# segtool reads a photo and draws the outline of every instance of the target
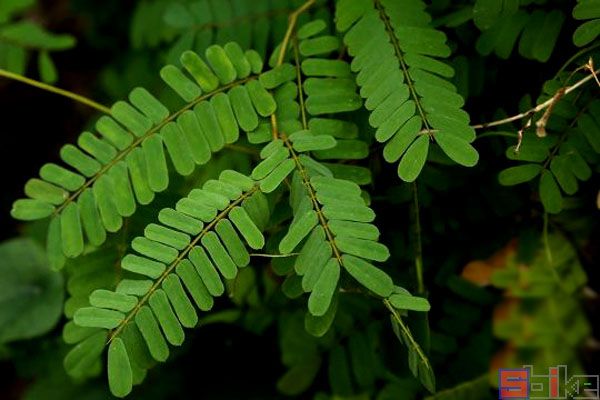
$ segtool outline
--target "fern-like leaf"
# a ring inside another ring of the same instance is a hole
[[[359,186],[350,180],[336,179],[328,167],[309,156],[335,147],[342,135],[331,134],[348,123],[336,120],[320,118],[321,114],[353,111],[357,105],[354,82],[345,78],[349,75],[348,64],[310,58],[300,61],[300,55],[304,47],[304,55],[329,54],[337,48],[337,39],[327,36],[313,37],[323,30],[324,24],[314,21],[298,29],[297,38],[302,38],[294,51],[297,83],[288,83],[273,94],[278,103],[277,118],[281,117],[275,139],[270,141],[259,154],[263,160],[253,169],[252,177],[260,181],[261,190],[267,192],[277,190],[288,176],[292,175],[290,201],[294,217],[286,234],[279,243],[279,251],[283,254],[290,254],[298,248],[299,254],[283,285],[284,292],[292,297],[309,292],[306,329],[315,336],[322,336],[329,330],[335,317],[343,270],[370,293],[385,300],[392,310],[429,311],[429,303],[425,299],[414,297],[405,290],[394,286],[391,277],[372,263],[386,261],[390,255],[387,247],[378,242],[379,231],[372,223],[376,214],[367,206]],[[303,72],[319,76],[314,64],[322,65],[326,78],[303,81]],[[430,389],[433,372],[429,366],[424,384]],[[308,105],[312,95],[316,97],[318,106],[314,109]],[[315,132],[311,125],[317,119],[323,130]],[[331,104],[327,104],[318,97],[331,98]],[[332,107],[321,111],[321,106]],[[335,365],[336,356],[330,361]],[[305,92],[309,99],[303,100]],[[298,369],[307,367],[299,364]]]
[[[341,49],[341,42],[335,37],[328,34],[328,26],[325,21],[316,19],[300,27],[292,39],[292,45],[286,57],[295,69],[295,83],[290,82],[274,93],[278,106],[277,118],[284,122],[279,124],[280,131],[289,137],[296,152],[312,154],[315,158],[328,162],[322,164],[332,171],[336,177],[347,178],[361,184],[369,183],[371,179],[368,169],[355,165],[336,163],[335,160],[357,160],[366,158],[369,154],[368,144],[360,139],[358,127],[355,123],[345,120],[344,116],[360,108],[362,104],[349,64],[335,56]],[[270,59],[270,64],[274,66],[279,54],[279,48]],[[294,71],[288,67],[290,74]]]
[[[342,271],[346,271],[353,279],[375,296],[383,299],[390,310],[428,311],[430,307],[426,299],[412,296],[408,291],[395,286],[390,276],[372,263],[386,261],[390,254],[386,246],[378,242],[379,230],[371,223],[375,217],[373,210],[366,205],[360,187],[354,182],[334,178],[329,170],[306,154],[298,154],[293,137],[300,131],[287,138],[279,139],[266,146],[260,154],[265,159],[253,170],[253,178],[262,180],[260,185],[261,189],[271,191],[275,190],[288,175],[294,171],[291,184],[290,203],[294,216],[288,231],[279,244],[279,251],[283,254],[289,254],[298,249],[299,254],[294,264],[294,273],[288,276],[285,285],[298,287],[292,291],[309,292],[307,324],[308,331],[320,337],[328,331],[335,316]],[[434,391],[433,372],[428,360],[411,335],[409,364],[413,372],[429,390]],[[413,358],[419,360],[413,369]],[[404,327],[402,331],[409,335],[408,328]]]
[[[222,172],[218,180],[210,180],[178,202],[174,209],[164,208],[158,215],[159,223],[151,223],[144,229],[144,236],[135,238],[130,245],[136,251],[125,256],[121,262],[122,269],[133,274],[132,278],[122,279],[115,291],[102,289],[92,292],[89,298],[91,306],[81,308],[74,314],[74,323],[94,336],[80,337],[81,343],[71,351],[79,354],[78,347],[103,342],[108,338],[108,370],[109,384],[113,394],[120,397],[127,395],[134,384],[142,380],[146,370],[156,361],[164,362],[169,356],[169,344],[179,346],[185,341],[183,327],[192,328],[198,323],[196,307],[204,312],[210,310],[214,304],[213,297],[224,294],[224,280],[235,279],[239,268],[247,267],[250,257],[245,245],[255,249],[263,248],[264,239],[254,220],[264,220],[268,209],[261,205],[264,201],[255,181],[235,171],[227,170]]]
[[[12,216],[25,221],[52,217],[48,235],[48,252],[56,267],[62,266],[65,257],[76,257],[84,251],[84,234],[90,244],[98,246],[106,240],[106,232],[115,232],[121,229],[123,218],[133,214],[138,203],[143,205],[152,202],[155,193],[165,190],[169,183],[169,172],[166,157],[167,152],[176,172],[182,175],[189,175],[197,165],[205,164],[213,154],[238,139],[240,129],[247,132],[255,130],[259,123],[259,116],[266,117],[275,111],[277,104],[258,78],[264,66],[260,57],[255,51],[244,51],[234,42],[221,46],[210,46],[206,52],[207,63],[194,52],[184,52],[180,58],[185,70],[170,65],[161,69],[161,77],[185,102],[184,106],[172,113],[144,88],[136,88],[129,94],[129,102],[119,101],[111,107],[111,116],[102,116],[95,125],[100,136],[84,131],[78,139],[77,145],[66,144],[60,151],[61,158],[72,170],[56,164],[45,164],[40,171],[40,179],[34,178],[26,183],[25,192],[30,198],[14,202]]]
[[[462,165],[473,166],[478,162],[478,154],[470,144],[475,139],[475,132],[469,125],[469,116],[460,109],[464,102],[454,86],[444,79],[452,76],[454,72],[451,67],[436,59],[450,56],[450,49],[445,43],[445,35],[429,26],[430,17],[424,10],[425,4],[419,0],[362,0],[356,1],[342,0],[337,3],[336,14],[337,29],[345,33],[344,40],[353,59],[352,69],[358,73],[356,80],[361,89],[361,96],[366,99],[366,108],[372,111],[368,122],[377,130],[375,137],[378,141],[387,143],[384,150],[384,158],[389,162],[399,161],[398,174],[404,181],[414,181],[422,170],[429,150],[429,139],[433,139],[450,158]]]

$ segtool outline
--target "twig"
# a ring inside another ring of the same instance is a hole
[[[288,21],[288,25],[286,33],[282,42],[277,62],[277,66],[282,65],[284,61],[285,55],[292,35],[297,23],[298,16],[310,8],[317,0],[309,0],[305,3],[295,11],[289,15]]]
[[[551,103],[547,108],[543,115],[536,123],[536,135],[541,138],[547,136],[546,125],[553,111],[555,106],[558,102],[564,95],[565,91],[565,87],[559,89],[556,93],[552,98],[553,101]]]
[[[414,246],[415,256],[414,254],[415,262],[415,270],[417,281],[417,294],[422,296],[425,292],[425,289],[423,275],[423,266],[422,245],[419,202],[418,193],[418,187],[415,181],[412,186],[413,192],[413,218],[415,241]]]
[[[473,129],[483,129],[505,124],[522,119],[527,117],[531,117],[535,114],[551,106],[555,100],[555,96],[525,112],[509,117],[495,121],[475,125],[471,125]],[[596,74],[600,73],[600,69],[598,70],[593,70],[591,74],[583,78],[574,84],[564,89],[562,96],[565,96],[577,89],[592,79],[596,78]]]
[[[518,140],[517,144],[515,148],[515,153],[518,153],[520,149],[523,139],[525,129],[526,131],[531,125],[533,117],[533,113],[532,112],[529,118],[525,124],[518,132]]]
[[[288,20],[288,24],[286,32],[283,40],[280,46],[277,62],[275,66],[279,66],[283,64],[287,50],[289,46],[289,43],[296,27],[298,17],[303,13],[308,10],[311,6],[315,4],[316,0],[309,0],[289,15]],[[270,116],[271,121],[271,125],[272,135],[273,140],[277,140],[279,137],[279,133],[277,119],[274,113]]]
[[[600,80],[599,80],[596,72],[594,66],[593,59],[591,56],[585,66],[585,69],[589,70],[590,72],[593,76],[595,80],[599,87],[600,87]]]
[[[0,76],[24,83],[31,86],[69,98],[77,102],[84,104],[101,112],[107,114],[111,115],[111,110],[107,107],[81,95],[40,82],[0,68]]]

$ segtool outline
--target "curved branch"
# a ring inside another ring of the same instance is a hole
[[[26,84],[68,98],[97,110],[103,113],[110,115],[111,111],[109,108],[81,95],[40,82],[35,80],[0,68],[0,76]]]

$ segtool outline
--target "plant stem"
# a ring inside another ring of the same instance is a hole
[[[527,111],[513,116],[498,120],[487,123],[472,125],[472,128],[477,129],[483,129],[505,124],[525,118],[531,116],[540,111],[545,109],[553,104],[555,100],[555,96],[553,96],[546,101]],[[595,74],[600,73],[600,69],[599,69],[591,73],[574,84],[566,88],[562,94],[563,97],[572,92],[589,81],[595,78]]]
[[[49,85],[2,69],[0,69],[0,76],[27,84],[34,87],[66,97],[95,109],[106,114],[111,114],[111,110],[107,107],[96,102],[90,99],[72,92]]]
[[[298,16],[310,8],[317,0],[309,0],[296,10],[289,15],[288,20],[288,24],[286,32],[280,48],[277,61],[276,66],[279,66],[283,64],[286,52],[295,29],[297,22]],[[279,135],[278,128],[277,119],[275,114],[272,114],[270,118],[271,120],[272,134],[273,140],[277,140]]]
[[[295,11],[289,15],[287,31],[282,42],[277,62],[277,66],[282,65],[284,61],[285,55],[292,35],[297,23],[298,16],[310,8],[317,0],[309,0],[305,3]]]
[[[417,294],[422,296],[425,292],[425,288],[423,276],[422,242],[421,233],[420,214],[418,194],[418,187],[415,181],[412,186],[413,190],[413,218],[415,241],[414,251],[415,265],[415,271],[417,282]]]

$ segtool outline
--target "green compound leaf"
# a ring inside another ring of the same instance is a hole
[[[353,60],[351,66],[357,74],[356,81],[360,88],[360,94],[366,101],[365,107],[372,112],[368,121],[372,127],[377,129],[375,136],[378,141],[385,142],[384,157],[388,162],[399,162],[398,173],[403,180],[414,181],[423,167],[428,151],[428,141],[419,133],[425,133],[434,139],[448,157],[459,164],[470,167],[478,162],[478,154],[470,144],[475,138],[475,132],[469,125],[469,117],[461,108],[465,102],[447,78],[452,76],[452,69],[437,59],[447,58],[450,54],[445,35],[429,26],[430,19],[421,0],[340,0],[336,8],[336,26],[339,31],[344,32],[344,41]],[[496,12],[479,6],[484,20]]]
[[[170,354],[169,345],[181,346],[185,339],[184,328],[194,328],[199,320],[194,305],[202,311],[209,311],[214,305],[213,297],[224,294],[225,280],[237,279],[239,269],[249,264],[249,254],[246,245],[259,249],[265,241],[253,218],[269,220],[269,208],[246,210],[248,202],[256,196],[260,196],[259,183],[237,172],[228,170],[221,173],[218,180],[207,180],[201,188],[192,190],[189,195],[177,203],[176,209],[166,208],[159,212],[159,222],[146,225],[144,236],[133,238],[132,252],[122,259],[121,267],[138,279],[123,279],[115,291],[102,289],[93,291],[89,297],[90,307],[79,308],[74,314],[74,323],[80,328],[98,328],[103,332],[109,331],[108,367],[109,386],[114,396],[123,397],[131,391],[133,382],[152,366],[151,359],[161,362],[166,361]],[[184,199],[195,206],[190,208],[178,207]],[[75,347],[67,358],[76,360],[77,351]],[[150,361],[140,361],[141,354],[147,353]],[[86,339],[79,336],[72,341]]]
[[[96,134],[84,131],[77,140],[78,146],[67,144],[61,149],[60,156],[69,168],[54,164],[45,164],[40,171],[40,179],[32,179],[26,186],[25,191],[29,199],[17,200],[13,205],[12,216],[24,220],[35,220],[52,216],[61,234],[52,233],[52,253],[72,258],[82,254],[86,241],[98,246],[106,240],[106,232],[116,232],[122,227],[124,217],[129,217],[136,211],[136,204],[149,204],[157,193],[163,191],[169,186],[171,165],[179,175],[190,175],[197,165],[206,164],[213,154],[239,139],[239,130],[250,132],[258,128],[258,116],[267,117],[276,112],[276,101],[261,81],[269,82],[268,89],[273,89],[295,77],[294,68],[291,76],[288,72],[269,81],[269,73],[262,74],[260,56],[252,51],[242,52],[240,46],[234,43],[227,43],[224,47],[213,45],[206,50],[206,61],[194,52],[186,51],[180,58],[182,69],[170,64],[159,72],[164,81],[184,102],[182,108],[172,112],[144,88],[135,88],[130,92],[128,101],[118,101],[111,108],[110,116],[102,116],[96,123]],[[267,177],[262,184],[265,189],[274,190],[290,171],[290,164],[286,163]],[[65,257],[50,257],[54,268],[60,268]],[[271,75],[280,73],[272,70]]]

